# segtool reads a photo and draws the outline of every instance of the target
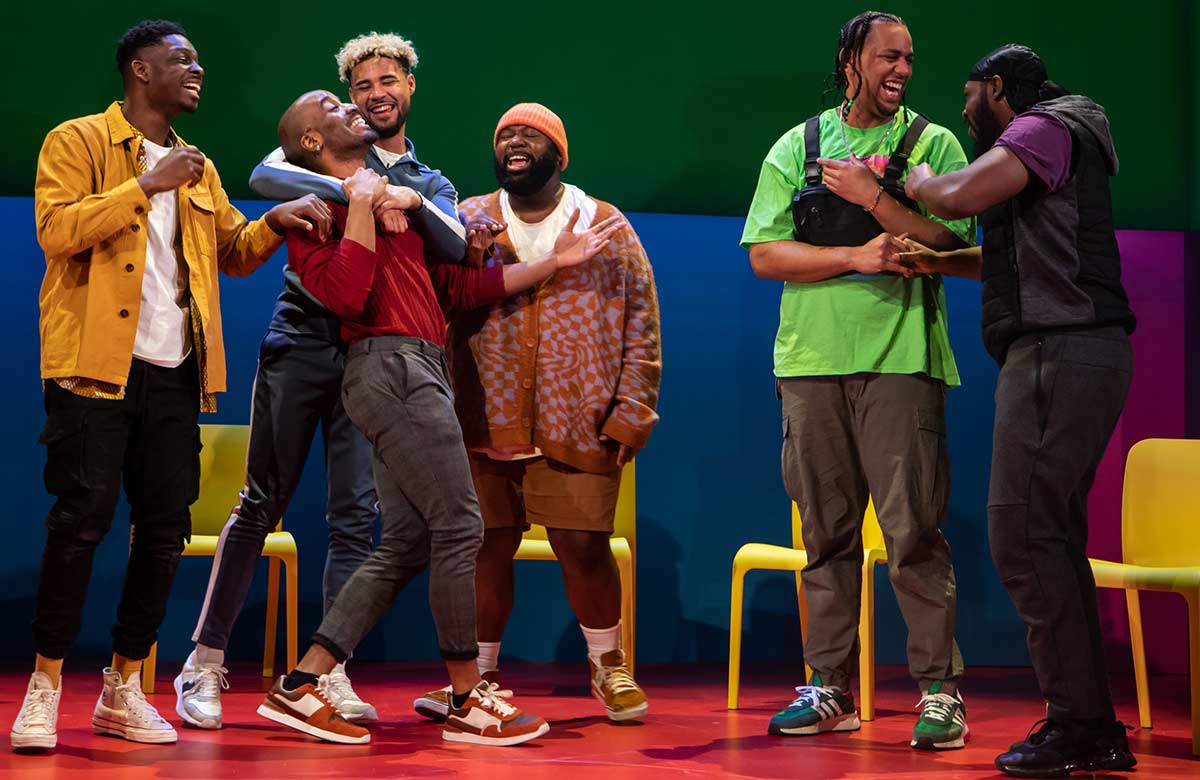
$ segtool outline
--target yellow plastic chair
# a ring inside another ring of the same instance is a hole
[[[748,571],[757,569],[795,572],[795,577],[802,636],[807,632],[808,612],[800,573],[808,561],[801,534],[802,521],[797,506],[792,503],[792,548],[753,542],[743,545],[735,555],[733,562],[730,614],[730,631],[727,709],[737,709],[739,692],[744,578]],[[859,624],[860,655],[859,660],[859,709],[861,720],[874,720],[874,565],[887,562],[883,537],[873,504],[869,500],[863,523],[864,560],[862,570],[862,605]],[[805,663],[806,680],[811,677],[811,668]]]
[[[629,670],[633,673],[635,654],[635,620],[636,590],[635,567],[636,539],[636,483],[634,463],[630,462],[623,467],[614,523],[614,531],[610,544],[618,566],[622,592],[621,610],[622,630],[622,644]],[[555,561],[556,557],[547,538],[546,529],[539,525],[532,525],[524,534],[513,560],[528,560]]]
[[[1128,454],[1124,478],[1121,523],[1122,563],[1090,559],[1097,586],[1123,589],[1126,594],[1140,723],[1143,728],[1152,728],[1148,683],[1139,596],[1139,590],[1163,591],[1181,594],[1188,604],[1190,699],[1191,703],[1192,753],[1200,756],[1200,505],[1195,498],[1200,482],[1200,440],[1148,439],[1136,443]]]
[[[191,507],[192,535],[182,554],[186,556],[215,556],[218,540],[245,481],[249,425],[200,425],[202,448],[200,459],[201,476],[199,498]],[[273,677],[278,613],[280,562],[286,566],[286,646],[288,669],[295,668],[297,661],[298,608],[297,547],[293,535],[281,530],[281,523],[267,537],[262,554],[269,558],[263,666],[263,677]],[[143,688],[146,693],[153,693],[156,664],[156,644],[145,660],[143,670]]]

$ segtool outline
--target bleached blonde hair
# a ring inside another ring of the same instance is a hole
[[[369,59],[376,57],[389,57],[397,60],[406,72],[410,72],[418,65],[418,56],[411,41],[395,34],[381,34],[374,31],[348,40],[335,57],[341,81],[348,82],[354,67]]]

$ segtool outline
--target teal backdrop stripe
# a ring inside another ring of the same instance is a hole
[[[838,26],[864,7],[864,1],[726,3],[707,0],[652,2],[622,0],[574,6],[540,0],[511,4],[468,2],[346,3],[165,0],[155,3],[62,1],[18,4],[7,11],[3,33],[6,151],[0,163],[0,195],[32,195],[36,155],[47,130],[69,117],[100,111],[121,92],[113,61],[116,39],[129,25],[148,15],[177,19],[189,30],[207,72],[199,113],[177,122],[183,136],[214,158],[232,197],[248,196],[246,180],[253,164],[275,145],[275,124],[284,107],[303,90],[322,87],[343,93],[332,59],[343,40],[370,29],[399,32],[413,39],[421,56],[410,130],[422,159],[447,173],[465,196],[493,189],[489,143],[496,120],[507,106],[526,99],[544,102],[563,115],[572,148],[571,179],[629,211],[739,216],[748,206],[762,157],[776,138],[820,108],[823,82],[834,58]],[[1189,53],[1200,40],[1194,0],[1131,3],[1114,0],[1009,0],[999,3],[946,0],[899,0],[877,6],[904,15],[914,35],[917,62],[908,97],[913,106],[954,130],[969,149],[961,118],[963,78],[973,62],[992,47],[1015,40],[1041,51],[1053,77],[1069,89],[1088,94],[1107,107],[1123,165],[1113,189],[1119,227],[1147,229],[1200,229],[1200,166],[1195,150],[1200,73]]]

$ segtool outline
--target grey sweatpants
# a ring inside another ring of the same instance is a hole
[[[950,479],[944,420],[944,384],[924,376],[860,373],[855,375],[782,378],[778,382],[783,411],[782,471],[786,489],[799,508],[808,563],[801,574],[810,616],[803,656],[824,684],[847,689],[857,665],[863,555],[861,529],[868,498],[873,496],[888,555],[888,573],[909,632],[907,645],[910,673],[924,691],[935,681],[958,681],[964,666],[954,638],[956,587],[949,546],[940,530],[949,497]]]
[[[443,659],[465,661],[478,656],[475,622],[475,560],[482,540],[483,526],[462,434],[454,408],[443,348],[420,339],[407,337],[376,337],[352,345],[342,385],[343,401],[348,416],[374,447],[374,475],[382,519],[380,544],[342,588],[313,638],[341,661],[351,654],[362,637],[381,620],[400,591],[421,572],[430,568],[429,599]]]

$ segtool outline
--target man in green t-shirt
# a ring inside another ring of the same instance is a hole
[[[974,240],[974,220],[939,220],[906,198],[900,186],[910,167],[927,162],[939,173],[966,167],[966,157],[953,134],[908,110],[901,101],[912,70],[913,45],[905,23],[894,15],[867,11],[841,28],[834,83],[844,89],[844,103],[789,131],[772,147],[764,162],[742,238],[757,276],[785,282],[774,354],[777,387],[784,411],[782,469],[787,490],[800,509],[809,561],[802,575],[810,615],[803,654],[814,674],[790,705],[771,719],[769,733],[792,735],[857,729],[860,721],[848,686],[857,662],[862,566],[861,524],[871,496],[887,543],[889,575],[909,631],[909,669],[922,690],[921,713],[910,745],[921,749],[961,748],[968,733],[958,682],[964,667],[954,639],[956,588],[949,547],[940,530],[949,495],[949,463],[945,441],[944,394],[960,382],[948,339],[945,298],[940,275],[920,275],[897,260],[904,236],[937,247],[964,247]]]

